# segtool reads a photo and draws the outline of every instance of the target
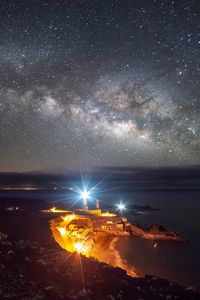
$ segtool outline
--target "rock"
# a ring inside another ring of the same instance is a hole
[[[190,287],[185,288],[186,291],[191,291],[196,292],[197,291],[195,287],[190,286]]]
[[[37,262],[39,264],[45,265],[46,267],[47,263],[47,261],[46,263],[43,259],[38,259]]]
[[[115,297],[111,295],[108,295],[107,298],[109,300],[115,300]]]
[[[118,294],[117,296],[117,300],[123,300],[122,294]]]
[[[8,238],[8,235],[0,232],[0,241],[5,240]]]
[[[7,246],[12,247],[13,245],[11,244],[13,243],[7,240],[5,240],[1,242],[1,244]]]
[[[28,262],[32,261],[29,257],[25,257],[25,261]]]
[[[47,291],[52,290],[56,287],[52,286],[46,286],[44,289]]]
[[[8,256],[12,256],[16,253],[12,250],[10,250],[7,252]]]

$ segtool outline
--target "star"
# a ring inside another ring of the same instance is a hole
[[[2,0],[0,36],[1,36],[0,55],[0,122],[1,128],[0,171],[42,171],[63,172],[91,166],[151,166],[199,164],[200,160],[198,153],[200,146],[197,136],[200,129],[199,120],[200,109],[198,104],[199,86],[199,63],[198,4],[184,0],[179,5],[177,1],[171,1],[169,6],[162,1],[140,1],[134,4],[130,1],[108,1],[102,5],[101,1],[94,0],[87,3],[78,0],[72,3],[61,1],[38,1],[28,4],[22,0],[20,4],[15,1],[14,6]]]

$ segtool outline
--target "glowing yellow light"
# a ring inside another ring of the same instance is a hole
[[[100,215],[103,217],[115,217],[116,215],[117,214],[106,212],[104,212]]]
[[[75,215],[73,214],[69,215],[66,215],[64,218],[65,223],[67,221],[72,221],[75,217]]]
[[[55,212],[56,211],[56,207],[55,206],[50,209],[51,212]]]
[[[51,220],[51,228],[53,235],[55,239],[61,247],[71,253],[76,253],[88,257],[92,257],[99,260],[99,261],[103,261],[115,267],[119,267],[125,270],[129,275],[136,276],[136,272],[117,257],[115,257],[115,251],[109,251],[113,249],[105,246],[111,242],[109,232],[108,230],[106,236],[104,232],[103,235],[100,228],[98,233],[98,231],[94,231],[95,226],[95,220],[94,216],[88,216],[84,214],[69,212],[68,210],[68,214],[63,214],[59,219]],[[112,221],[112,218],[104,219],[104,227],[106,227],[109,221],[110,222],[115,225],[115,220]],[[103,212],[102,216],[111,217],[115,219],[113,215],[115,215],[108,212]],[[116,237],[121,228],[122,227],[116,228]],[[96,222],[101,217],[101,212],[97,217]],[[69,223],[74,219],[73,224]],[[111,233],[114,239],[115,234]],[[91,225],[94,220],[94,226]],[[107,235],[108,233],[108,241],[107,239]],[[116,220],[117,223],[117,217]],[[81,222],[78,221],[81,220]]]
[[[64,227],[59,227],[57,228],[61,235],[64,236],[67,234],[66,228]]]
[[[48,210],[43,210],[43,212],[58,213],[66,213],[71,212],[69,210],[57,209],[55,206],[53,207]]]
[[[89,250],[87,246],[83,244],[85,243],[82,242],[77,242],[73,244],[73,246],[77,253],[86,255],[88,251]]]
[[[75,244],[73,245],[75,249],[78,253],[80,253],[83,247],[83,244],[80,242],[75,242],[77,243],[73,243]]]

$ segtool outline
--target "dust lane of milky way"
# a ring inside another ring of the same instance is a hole
[[[117,166],[186,165],[199,164],[200,160],[199,118],[200,112],[199,98],[200,60],[200,26],[198,20],[200,5],[197,1],[160,1],[156,0],[128,1],[79,1],[21,1],[1,1],[0,51],[0,171],[27,171],[31,170],[54,171],[66,171],[88,166]]]

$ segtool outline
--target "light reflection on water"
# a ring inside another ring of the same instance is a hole
[[[132,216],[130,219],[146,224],[162,224],[168,229],[174,230],[184,235],[190,239],[190,243],[173,243],[159,242],[156,248],[154,247],[154,243],[151,241],[134,238],[126,238],[117,242],[117,247],[123,257],[136,268],[140,275],[149,274],[155,275],[175,281],[182,284],[196,286],[200,290],[200,206],[200,199],[182,199],[178,201],[174,198],[178,195],[174,194],[168,201],[164,200],[155,199],[151,201],[146,201],[143,203],[156,207],[162,208],[162,211],[149,211],[137,216]],[[142,204],[143,200],[139,203]]]

